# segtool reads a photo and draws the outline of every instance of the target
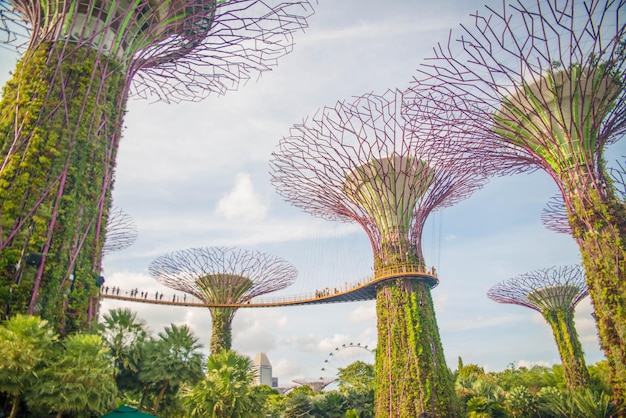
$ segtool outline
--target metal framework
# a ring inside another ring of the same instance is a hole
[[[208,304],[235,305],[233,306],[209,307],[213,320],[213,330],[211,340],[211,353],[231,348],[231,323],[237,309],[236,305],[246,303],[255,297],[283,289],[293,283],[297,276],[297,270],[288,262],[271,254],[226,247],[209,247],[183,250],[158,257],[149,264],[149,272],[162,284],[172,289],[189,294]]]
[[[37,313],[56,324],[68,322],[68,330],[87,327],[95,316],[98,299],[97,282],[113,181],[115,162],[128,95],[169,102],[201,100],[210,94],[223,94],[272,68],[280,57],[291,51],[294,32],[304,29],[312,8],[308,0],[281,2],[277,0],[52,0],[14,0],[0,2],[0,38],[23,55],[5,89],[0,108],[3,119],[0,126],[0,281],[5,315],[20,312]],[[71,286],[74,290],[65,301],[60,298]],[[35,264],[24,263],[31,255],[40,261]]]
[[[576,306],[588,293],[583,270],[579,265],[553,267],[519,275],[514,278],[494,286],[488,291],[487,296],[496,302],[520,305],[530,308],[542,313],[546,310],[564,310],[572,313]]]
[[[270,163],[273,183],[277,191],[287,201],[318,217],[361,224],[369,238],[375,259],[374,274],[382,269],[409,264],[424,265],[421,243],[421,236],[425,220],[432,210],[450,205],[468,196],[485,182],[477,160],[465,158],[464,150],[447,130],[432,126],[429,119],[403,118],[403,93],[389,89],[384,95],[366,94],[350,102],[339,102],[333,107],[323,107],[313,117],[293,126],[288,137],[282,138]],[[394,416],[401,410],[416,415],[427,411],[438,416],[452,416],[457,413],[451,381],[443,354],[430,293],[431,282],[420,274],[397,274],[396,279],[377,285],[378,348],[376,364],[378,380],[377,416]],[[403,389],[397,382],[405,380],[405,370],[411,370],[412,379]],[[415,328],[407,327],[406,323],[413,323]],[[429,105],[426,97],[421,105]]]
[[[103,256],[111,253],[125,249],[134,244],[138,236],[137,226],[132,218],[124,211],[121,208],[113,206],[107,219],[105,239],[102,250]]]
[[[272,181],[278,193],[287,201],[313,215],[326,219],[360,224],[368,235],[377,264],[376,269],[400,263],[424,264],[421,248],[421,236],[426,218],[435,209],[450,206],[467,197],[484,184],[485,180],[479,165],[464,157],[464,151],[444,129],[433,129],[428,120],[404,120],[401,113],[403,93],[390,90],[382,95],[366,94],[351,102],[341,101],[333,107],[323,107],[311,118],[293,126],[288,137],[282,138],[271,160]]]
[[[466,122],[459,129],[471,128],[480,144],[477,155],[493,172],[505,174],[541,169],[553,178],[561,192],[572,232],[581,250],[589,290],[595,308],[601,344],[611,368],[614,400],[626,411],[626,353],[621,345],[626,338],[626,222],[623,213],[623,203],[610,183],[603,155],[605,147],[623,138],[626,128],[626,0],[538,0],[534,2],[516,1],[497,9],[488,8],[474,14],[474,24],[461,27],[459,32],[452,32],[448,43],[436,46],[433,56],[420,68],[410,88],[418,95],[428,94],[457,122]],[[433,112],[434,123],[447,124],[452,123]]]
[[[494,286],[487,293],[488,297],[498,303],[513,304],[528,307],[541,313],[552,328],[564,368],[567,382],[570,387],[584,387],[590,378],[586,367],[581,343],[578,338],[573,319],[575,307],[589,292],[585,281],[584,272],[580,265],[554,267],[523,274]]]
[[[325,378],[321,377],[319,378],[304,378],[294,379],[291,381],[297,384],[297,385],[310,387],[314,392],[320,392],[326,387],[336,381],[336,378]]]
[[[307,27],[306,19],[314,12],[309,0],[298,0],[289,2],[252,0],[138,0],[56,0],[52,1],[30,0],[12,0],[0,3],[0,40],[22,53],[35,49],[43,43],[66,43],[95,49],[101,59],[112,59],[122,65],[132,86],[131,95],[169,102],[199,100],[211,94],[223,94],[276,65],[278,59],[292,50],[294,33]]]
[[[541,218],[542,222],[546,228],[552,231],[571,235],[572,233],[564,201],[561,194],[559,194],[551,197],[541,213]]]

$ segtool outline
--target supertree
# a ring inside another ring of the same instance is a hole
[[[288,262],[278,257],[261,252],[227,247],[204,247],[178,251],[158,257],[149,264],[149,271],[160,283],[170,288],[192,295],[208,304],[221,306],[209,306],[212,319],[212,332],[210,344],[211,354],[230,349],[232,340],[231,324],[238,305],[244,304],[255,297],[283,289],[293,283],[297,276],[297,270]]]
[[[277,0],[14,0],[0,2],[0,36],[24,52],[10,80],[6,85],[0,105],[0,295],[6,316],[18,312],[36,313],[56,324],[66,322],[68,331],[89,326],[98,302],[97,281],[113,182],[113,174],[127,98],[132,95],[170,102],[201,99],[210,94],[222,94],[275,65],[278,58],[291,50],[294,32],[303,29],[312,10],[308,0],[299,0],[282,3]],[[63,309],[59,295],[70,286],[70,277],[74,277],[68,309]],[[24,29],[28,35],[28,42],[20,42]]]
[[[411,86],[418,93],[428,91],[441,107],[455,109],[454,124],[465,119],[481,143],[479,158],[491,162],[496,172],[507,174],[539,169],[549,174],[560,189],[572,234],[579,246],[590,294],[595,311],[601,343],[611,371],[614,397],[622,407],[626,406],[626,263],[626,208],[615,192],[604,159],[604,148],[622,138],[626,128],[626,17],[624,0],[539,0],[535,2],[516,2],[496,10],[488,7],[484,13],[476,12],[474,26],[463,26],[457,39],[436,47],[432,58],[426,60]]]
[[[589,380],[589,374],[585,363],[583,349],[574,325],[574,311],[576,306],[588,293],[583,269],[578,265],[549,268],[526,273],[492,287],[487,294],[489,298],[499,303],[505,303],[525,306],[540,312],[551,327],[561,359],[567,384],[572,389],[585,387]]]
[[[333,107],[323,107],[313,117],[293,126],[288,137],[282,139],[271,160],[272,182],[285,200],[317,217],[360,224],[368,235],[373,250],[375,278],[389,276],[377,288],[376,302],[378,334],[376,357],[376,417],[395,416],[414,417],[424,412],[439,416],[456,416],[458,407],[449,370],[446,365],[430,290],[438,282],[434,274],[427,274],[421,244],[421,235],[426,218],[432,210],[450,205],[468,196],[484,183],[479,168],[464,158],[462,150],[455,147],[455,138],[440,130],[432,130],[428,120],[404,120],[401,111],[403,96],[401,92],[389,90],[383,95],[367,94],[357,98],[352,103],[339,102]]]

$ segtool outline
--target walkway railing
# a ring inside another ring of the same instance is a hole
[[[297,294],[267,297],[258,297],[236,303],[213,303],[209,304],[189,294],[168,293],[156,291],[142,291],[138,289],[121,289],[117,287],[105,286],[101,288],[101,297],[105,298],[123,300],[144,303],[198,307],[230,307],[234,308],[253,307],[266,307],[345,302],[353,301],[370,300],[375,299],[375,289],[376,285],[387,280],[404,276],[418,276],[429,283],[431,287],[437,286],[438,282],[434,267],[429,270],[425,266],[417,264],[405,264],[377,269],[373,275],[368,275],[355,282],[346,282],[336,287],[320,289],[315,291]]]

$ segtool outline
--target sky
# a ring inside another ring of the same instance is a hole
[[[291,126],[326,105],[369,92],[381,93],[390,88],[405,88],[437,42],[447,42],[449,29],[457,29],[460,22],[471,23],[470,13],[488,4],[498,7],[502,1],[448,0],[444,2],[401,0],[386,2],[367,0],[320,0],[305,32],[296,34],[293,52],[281,59],[276,69],[222,97],[212,96],[198,103],[165,104],[130,99],[117,164],[113,202],[134,220],[139,234],[134,246],[105,256],[103,275],[108,286],[166,292],[148,273],[148,264],[159,255],[194,247],[229,246],[270,253],[291,262],[300,272],[296,283],[279,294],[297,294],[354,281],[372,272],[372,253],[365,232],[356,225],[316,219],[283,201],[270,184],[269,163],[272,152]],[[422,241],[427,264],[435,266],[441,282],[432,292],[447,365],[456,370],[458,357],[492,372],[515,366],[550,365],[561,362],[549,327],[538,312],[524,307],[495,303],[485,296],[490,287],[517,275],[548,267],[580,263],[579,249],[571,237],[546,230],[541,221],[541,211],[558,189],[543,171],[495,179],[465,201],[430,216]],[[376,346],[376,317],[374,301],[294,307],[239,309],[234,318],[232,348],[253,358],[257,352],[266,352],[281,386],[291,386],[291,379],[331,377],[335,370],[357,359],[374,362],[374,356],[367,350],[351,348],[334,351],[343,344]],[[208,350],[212,322],[208,309],[130,303],[104,299],[101,306],[102,314],[113,308],[132,308],[156,334],[172,323],[189,325]],[[603,359],[588,298],[577,305],[575,322],[589,365]],[[18,55],[0,48],[0,82],[5,83]],[[609,160],[626,152],[623,141],[608,151]],[[321,370],[331,352],[339,355],[331,356],[326,373]]]

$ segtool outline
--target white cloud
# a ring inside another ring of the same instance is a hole
[[[229,221],[236,222],[246,222],[259,221],[265,218],[268,208],[268,204],[255,191],[249,174],[237,173],[235,177],[235,184],[232,190],[225,196],[220,199],[217,205],[216,213]]]
[[[374,303],[369,304],[362,304],[355,309],[351,312],[348,320],[352,323],[359,323],[375,321],[376,319],[376,307]]]
[[[301,378],[306,376],[305,368],[303,366],[302,362],[293,360],[283,359],[274,362],[270,357],[270,362],[272,365],[272,373],[273,377],[277,377],[279,380],[279,387],[290,387],[296,385],[289,379],[293,378]],[[284,377],[289,376],[289,378]]]
[[[537,361],[519,360],[516,364],[516,368],[519,368],[524,367],[528,369],[532,368],[534,366],[551,367],[553,363],[554,365],[556,362],[541,361]]]
[[[316,352],[318,344],[317,339],[315,335],[311,333],[300,336],[299,335],[286,337],[283,341],[284,345],[294,350],[307,353]]]
[[[284,326],[286,319],[284,315],[279,314],[280,311],[265,309],[261,310],[239,309],[235,315],[233,322],[233,346],[239,351],[250,354],[260,352],[269,352],[273,350],[277,347],[278,336],[277,334]]]
[[[325,352],[329,352],[333,350],[338,347],[342,346],[342,344],[348,344],[352,341],[350,335],[344,334],[335,334],[330,338],[325,338],[321,339],[318,346],[321,350]]]

